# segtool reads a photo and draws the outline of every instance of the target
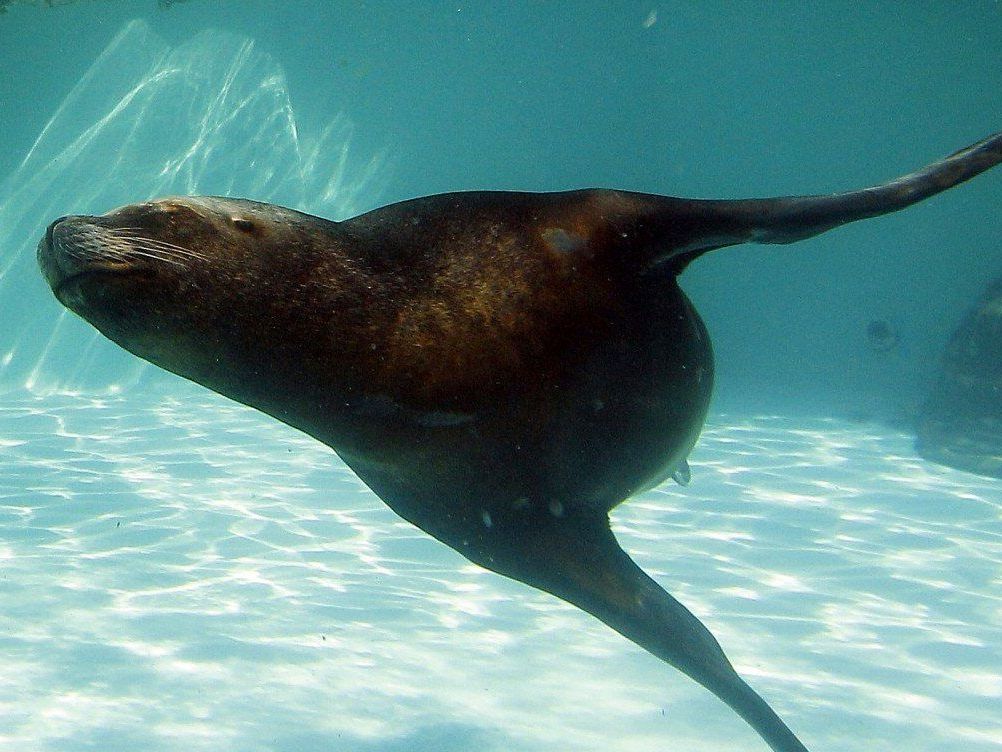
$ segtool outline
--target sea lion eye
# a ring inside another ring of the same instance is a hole
[[[232,217],[231,220],[235,228],[243,232],[251,234],[256,233],[256,228],[255,224],[252,220],[242,217]]]

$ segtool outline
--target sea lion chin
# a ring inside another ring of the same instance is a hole
[[[338,223],[254,201],[206,197],[171,198],[123,207],[101,216],[64,217],[51,224],[37,251],[41,270],[59,300],[139,357],[263,411],[329,445],[397,513],[482,566],[556,595],[585,610],[708,688],[737,712],[778,752],[804,752],[805,748],[763,699],[736,674],[713,636],[692,614],[648,577],[619,546],[609,528],[608,511],[630,496],[672,477],[688,482],[686,458],[702,429],[712,389],[713,359],[707,330],[677,282],[677,275],[704,252],[742,242],[790,243],[856,220],[896,211],[960,183],[1002,161],[1001,133],[902,178],[870,189],[836,195],[707,202],[603,189],[544,194],[487,192],[445,194],[402,202]]]

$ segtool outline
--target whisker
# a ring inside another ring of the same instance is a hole
[[[189,254],[153,247],[149,247],[140,242],[125,241],[121,238],[113,238],[105,241],[100,250],[101,255],[110,260],[126,262],[131,258],[143,257],[182,267],[186,265],[180,259],[190,258]]]
[[[130,245],[133,247],[139,247],[146,248],[150,250],[158,250],[168,254],[183,257],[195,258],[203,261],[207,259],[203,254],[185,249],[151,243],[143,239],[137,239]]]
[[[205,254],[186,248],[166,243],[158,242],[147,239],[137,238],[136,240],[141,244],[150,247],[155,247],[176,252],[180,254],[193,256],[201,258],[205,258]]]
[[[203,256],[196,254],[179,252],[175,250],[161,248],[154,246],[148,246],[141,243],[132,245],[130,250],[140,251],[141,250],[151,254],[155,254],[161,258],[181,259],[205,263],[208,260]]]
[[[133,249],[144,250],[152,252],[156,252],[165,256],[171,257],[188,258],[194,255],[187,252],[152,245],[140,240],[136,242],[131,242],[123,246],[127,251]]]
[[[205,262],[209,260],[205,254],[165,241],[140,235],[135,235],[131,232],[141,232],[140,228],[113,228],[107,232],[109,239],[120,241],[129,249],[144,249],[151,252],[158,251],[165,260],[169,256],[193,259]]]
[[[176,247],[182,247],[157,238],[150,237],[146,234],[148,230],[140,228],[123,227],[125,228],[108,228],[104,231],[110,234],[128,238],[141,238],[152,242],[163,243],[169,245],[173,245]]]
[[[137,249],[132,249],[129,254],[136,257],[147,258],[166,263],[180,267],[185,267],[184,263],[176,259],[142,251]]]
[[[128,264],[130,260],[145,259],[182,268],[193,262],[209,264],[209,257],[205,254],[177,244],[155,238],[148,237],[149,230],[137,227],[117,227],[113,228],[95,227],[89,232],[82,233],[75,243],[67,247],[66,252],[71,256],[82,259],[100,258],[113,263]]]

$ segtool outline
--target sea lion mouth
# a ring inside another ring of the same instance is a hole
[[[150,270],[131,267],[110,267],[102,266],[73,272],[52,284],[52,289],[55,296],[63,305],[68,305],[81,297],[81,285],[96,282],[99,286],[111,280],[118,281],[128,278],[150,277],[152,273]]]

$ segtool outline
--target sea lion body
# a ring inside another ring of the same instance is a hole
[[[755,728],[775,751],[802,752],[804,747],[762,699],[738,677],[712,635],[693,615],[642,572],[617,544],[609,528],[608,511],[629,496],[671,477],[688,480],[687,456],[702,429],[712,389],[713,359],[707,329],[675,280],[686,265],[708,250],[744,242],[788,243],[847,222],[894,211],[950,187],[1002,161],[1002,136],[996,135],[905,178],[851,194],[738,201],[704,201],[604,190],[541,194],[486,192],[447,194],[402,202],[339,223],[252,201],[204,197],[174,198],[123,207],[103,216],[60,218],[38,245],[40,267],[59,300],[130,352],[288,423],[327,444],[396,512],[484,567],[543,589],[579,606],[712,690]]]
[[[567,216],[611,210],[616,194],[588,191],[546,195],[489,193],[409,201],[338,224],[243,199],[178,198],[125,207],[100,218],[64,220],[51,229],[55,244],[113,244],[101,235],[122,227],[187,248],[213,248],[213,263],[194,263],[182,274],[154,259],[141,270],[135,260],[126,276],[110,269],[94,303],[84,293],[95,273],[62,286],[60,299],[136,355],[270,414],[328,444],[400,514],[434,535],[487,566],[476,537],[504,535],[502,522],[517,508],[585,509],[604,514],[623,499],[668,477],[694,445],[709,404],[713,359],[705,327],[668,266],[637,274],[644,261],[624,242],[598,238],[584,223],[576,230]],[[477,489],[477,498],[458,502],[442,489]],[[126,293],[112,300],[106,293],[116,287]]]
[[[987,286],[976,305],[967,313],[952,334],[943,353],[937,378],[919,413],[916,428],[916,452],[928,460],[969,472],[1002,479],[1002,278],[997,278]]]

